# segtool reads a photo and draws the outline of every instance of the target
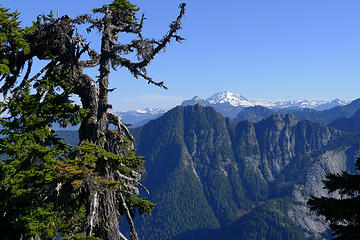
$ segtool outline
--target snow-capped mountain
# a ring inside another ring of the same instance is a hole
[[[259,105],[267,107],[273,107],[274,103],[267,101],[259,101],[251,99],[248,99],[243,96],[239,94],[235,94],[228,91],[224,91],[224,92],[215,93],[215,94],[205,100],[211,104],[218,104],[227,103],[234,107],[249,107],[257,105]]]
[[[239,94],[235,94],[228,91],[222,91],[224,92],[219,92],[206,99],[202,99],[198,97],[194,97],[190,100],[183,101],[182,106],[198,104],[205,106],[211,106],[215,108],[220,113],[227,117],[234,118],[238,112],[244,108],[248,107],[261,106],[276,110],[283,109],[301,109],[308,108],[318,110],[324,110],[329,109],[336,106],[342,106],[348,103],[342,100],[336,99],[332,101],[314,100],[309,100],[301,99],[286,101],[261,101],[247,98]]]
[[[239,111],[247,107],[262,106],[275,110],[284,109],[301,109],[308,108],[316,110],[325,110],[337,106],[342,106],[348,103],[348,102],[338,99],[332,101],[314,100],[309,100],[301,99],[286,101],[261,101],[247,98],[239,94],[236,94],[229,91],[222,91],[214,94],[208,98],[204,99],[196,96],[189,100],[182,101],[182,106],[199,104],[203,106],[212,106],[225,117],[235,118]],[[132,127],[140,126],[155,118],[159,117],[169,109],[164,110],[157,108],[145,108],[145,109],[123,112],[116,112],[123,118],[124,122],[132,124]]]
[[[119,113],[124,113],[134,115],[140,116],[145,114],[149,115],[153,115],[162,114],[167,110],[163,110],[158,108],[153,108],[149,107],[149,108],[135,110],[133,111],[121,112]]]
[[[210,97],[206,99],[210,104],[224,103],[228,103],[231,105],[236,107],[240,105],[249,105],[250,101],[244,97],[239,94],[235,94],[228,91],[226,91],[222,92],[216,93]]]
[[[207,100],[197,97],[199,96],[195,96],[191,99],[189,100],[185,100],[180,104],[183,106],[192,105],[199,104],[204,106],[208,106],[210,104]]]
[[[312,109],[322,105],[328,103],[327,101],[317,100],[310,101],[302,99],[298,99],[296,100],[284,101],[280,102],[276,102],[275,105],[277,107],[274,107],[280,109],[289,108],[308,108]]]
[[[332,108],[338,106],[343,106],[350,103],[350,102],[338,99],[337,97],[336,99],[332,101],[328,101],[328,102],[318,106],[313,109],[318,110],[320,111]]]
[[[286,101],[279,101],[275,102],[271,101],[261,101],[247,98],[239,94],[235,94],[227,91],[217,93],[206,99],[202,99],[198,97],[195,97],[190,100],[184,101],[181,105],[199,104],[206,105],[227,104],[233,107],[242,107],[242,108],[255,106],[257,105],[262,106],[273,109],[294,108],[307,108],[319,110],[323,110],[328,109],[333,107],[347,104],[347,102],[339,99],[336,99],[332,101],[316,100],[309,100],[301,99]]]
[[[324,110],[332,108],[338,106],[342,106],[350,103],[343,100],[337,99],[331,101],[317,100],[310,100],[312,101],[302,99],[298,99],[298,100],[285,101],[281,102],[277,102],[275,103],[276,107],[274,107],[279,109],[288,108],[306,108],[318,110]]]
[[[142,109],[130,111],[120,112],[115,112],[120,116],[121,116],[124,122],[130,124],[134,127],[140,126],[155,118],[159,117],[169,109],[164,110],[157,108],[144,108],[146,109]]]

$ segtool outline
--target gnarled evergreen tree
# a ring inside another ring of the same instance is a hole
[[[351,174],[344,172],[341,174],[330,174],[324,182],[325,186],[329,193],[338,192],[341,197],[339,198],[326,197],[322,196],[321,198],[313,197],[308,201],[308,205],[310,205],[311,210],[317,212],[317,214],[324,216],[329,223],[335,237],[334,239],[339,240],[360,239],[360,177],[359,173],[355,174]],[[356,165],[358,172],[360,171],[360,158],[357,158]]]
[[[150,213],[155,204],[137,196],[140,188],[146,189],[140,182],[143,165],[142,159],[134,155],[133,138],[120,117],[110,112],[111,106],[108,102],[108,93],[114,90],[108,88],[110,69],[125,67],[136,78],[141,77],[149,83],[166,89],[164,83],[153,81],[146,73],[146,68],[153,58],[173,39],[180,41],[184,39],[177,35],[185,9],[185,4],[181,4],[179,16],[171,23],[169,32],[160,40],[147,39],[142,36],[142,28],[145,17],[137,18],[138,7],[125,0],[113,0],[110,4],[94,9],[92,15],[86,14],[73,19],[66,15],[55,19],[52,14],[38,18],[31,27],[23,29],[19,25],[17,12],[11,13],[5,8],[0,9],[0,22],[1,26],[0,41],[0,70],[1,88],[4,98],[0,111],[7,113],[7,117],[1,119],[3,137],[0,150],[3,155],[0,167],[1,223],[15,227],[3,238],[14,238],[13,231],[18,231],[22,238],[86,238],[97,237],[105,240],[126,239],[119,229],[119,218],[124,215],[130,225],[131,239],[138,239],[133,221],[136,211],[140,214]],[[72,148],[59,140],[51,129],[51,123],[59,122],[63,126],[80,123],[79,136],[80,141],[79,146]],[[78,32],[77,25],[88,24],[87,32],[95,30],[101,32],[101,46],[99,52],[91,48],[90,43]],[[49,62],[38,73],[32,73],[32,63],[34,57]],[[84,73],[84,68],[99,68],[99,75],[97,80]],[[138,37],[127,44],[120,43],[121,34],[134,34]],[[78,106],[69,99],[74,95],[79,96],[82,106]],[[139,60],[135,62],[125,56],[135,54]],[[116,131],[109,129],[111,123],[117,127]]]

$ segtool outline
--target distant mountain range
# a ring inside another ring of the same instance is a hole
[[[314,100],[310,100],[312,101],[302,99],[286,101],[262,101],[251,99],[246,98],[239,94],[235,94],[227,91],[217,93],[206,99],[202,99],[196,96],[190,100],[186,100],[182,102],[182,106],[192,105],[199,104],[203,106],[210,106],[215,108],[221,114],[226,117],[235,118],[239,111],[245,108],[250,107],[260,106],[277,111],[282,109],[291,110],[311,109],[320,111],[332,108],[338,106],[342,106],[348,104],[348,102],[338,99],[332,101]]]
[[[251,99],[246,98],[239,94],[235,94],[227,91],[217,93],[206,99],[202,99],[196,96],[191,99],[192,100],[187,100],[182,103],[182,106],[199,104],[208,106],[220,104],[228,104],[234,107],[239,107],[241,108],[257,106],[263,106],[272,109],[296,108],[299,109],[306,108],[318,110],[323,110],[338,106],[344,105],[348,103],[348,102],[338,99],[332,101],[314,100],[309,101],[309,100],[300,99],[287,101],[262,101]]]
[[[283,114],[291,114],[295,115],[297,119],[302,120],[310,120],[315,122],[319,122],[327,124],[340,118],[349,118],[353,116],[358,109],[360,109],[360,99],[357,99],[346,105],[337,106],[329,109],[319,111],[319,110],[304,108],[306,109],[291,108],[275,109],[271,109],[266,107],[260,106],[248,107],[243,109],[239,111],[237,115],[234,119],[236,121],[250,120],[256,122],[269,117],[274,114],[278,113]],[[331,125],[335,127],[339,125]]]
[[[137,217],[135,223],[141,239],[157,240],[226,239],[236,239],[253,240],[257,239],[278,240],[330,239],[324,220],[311,213],[306,203],[310,196],[323,196],[327,194],[322,182],[328,173],[339,173],[343,171],[354,172],[354,162],[356,157],[360,155],[360,134],[344,132],[318,122],[298,120],[295,115],[274,113],[269,117],[255,122],[248,120],[238,122],[225,118],[211,107],[204,107],[198,104],[184,107],[179,106],[166,112],[160,117],[141,127],[132,129],[138,154],[145,157],[146,178],[143,183],[150,191],[148,198],[157,204],[151,216]],[[58,131],[59,136],[67,138],[70,143],[77,143],[77,132]],[[360,100],[344,106],[333,108],[327,116],[332,116],[334,110],[345,113]],[[358,112],[353,117],[340,119],[345,124],[358,121]]]
[[[207,99],[203,99],[196,96],[189,100],[185,100],[180,104],[183,106],[199,104],[203,106],[210,106],[223,115],[223,116],[235,119],[240,111],[246,108],[258,106],[265,107],[272,110],[271,112],[276,112],[281,110],[290,111],[309,109],[319,111],[325,110],[339,106],[343,106],[350,103],[339,99],[336,99],[332,101],[314,100],[311,101],[302,99],[287,101],[262,101],[246,98],[239,94],[235,94],[228,91],[224,91],[216,93]],[[121,112],[117,112],[118,115],[122,116],[124,122],[132,124],[132,127],[141,126],[153,119],[158,118],[169,109],[147,108],[145,109]]]
[[[133,125],[130,127],[136,127],[141,126],[145,124],[151,120],[161,116],[163,114],[168,110],[164,110],[157,108],[145,108],[145,109],[129,111],[121,112],[115,112],[120,116],[121,116],[124,122]]]

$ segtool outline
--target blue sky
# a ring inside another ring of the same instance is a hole
[[[187,40],[180,44],[174,42],[169,45],[165,53],[158,56],[148,68],[148,72],[156,81],[164,81],[168,87],[167,91],[147,84],[144,80],[133,79],[129,73],[122,69],[111,74],[111,85],[118,88],[109,97],[115,111],[149,107],[172,107],[196,95],[205,98],[218,91],[229,90],[249,98],[268,100],[286,100],[302,98],[330,100],[336,98],[351,100],[358,98],[360,89],[360,1],[356,0],[227,0],[188,1],[184,0],[187,4],[187,10],[181,33]],[[66,14],[74,16],[89,12],[92,8],[108,2],[91,0],[60,1],[38,0],[27,1],[21,0],[13,0],[3,3],[4,7],[20,10],[23,25],[29,25],[36,16],[59,8],[61,15]],[[148,18],[144,27],[145,36],[159,38],[168,31],[168,25],[178,14],[178,6],[182,1],[157,0],[147,1],[134,0]],[[99,41],[96,34],[88,37],[93,42]]]

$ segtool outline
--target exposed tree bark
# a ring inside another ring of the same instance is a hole
[[[106,140],[105,135],[107,131],[108,127],[107,111],[110,107],[108,103],[108,87],[109,83],[110,63],[109,55],[110,49],[110,42],[113,37],[111,35],[111,20],[110,11],[106,11],[105,15],[103,19],[103,29],[101,41],[101,53],[99,67],[99,74],[100,72],[99,81],[99,92],[98,115],[98,137],[97,142],[100,146],[104,147]]]
[[[136,240],[138,240],[139,239],[137,234],[133,220],[127,205],[125,200],[121,192],[120,194],[120,198],[123,206],[125,210],[125,214],[128,222],[130,226],[130,229],[131,239]]]
[[[91,79],[88,75],[78,72],[75,79],[79,81],[75,83],[75,93],[80,97],[82,104],[85,109],[89,109],[89,114],[82,120],[79,130],[79,136],[80,142],[85,141],[95,142],[98,136],[97,129],[98,103],[99,99],[99,92],[97,87],[95,81]]]

